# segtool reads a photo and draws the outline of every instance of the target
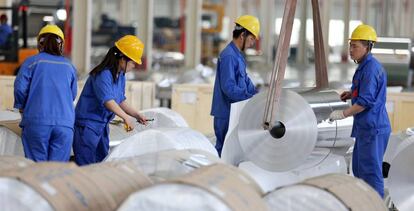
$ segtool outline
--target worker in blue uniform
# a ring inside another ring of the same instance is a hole
[[[47,25],[40,30],[37,38],[39,53],[26,59],[22,65],[14,83],[14,107],[18,109],[22,114],[22,119],[19,126],[22,127],[22,140],[24,151],[26,157],[35,161],[68,161],[70,156],[71,148],[73,140],[73,129],[75,117],[73,101],[75,100],[77,93],[77,83],[76,70],[70,61],[63,57],[64,35],[60,28],[55,25]]]
[[[219,55],[215,81],[212,104],[211,115],[214,116],[214,127],[216,138],[216,143],[215,147],[220,157],[225,137],[228,130],[231,103],[237,102],[251,98],[257,92],[254,85],[246,72],[246,61],[243,55],[244,50],[253,46],[257,38],[258,40],[260,29],[260,25],[259,21],[256,17],[248,15],[244,15],[235,20],[235,27],[233,31],[233,39]]]
[[[137,120],[140,124],[147,124],[147,119],[141,115],[134,109],[128,106],[125,95],[125,73],[132,70],[138,65],[142,63],[141,59],[145,45],[136,36],[126,35],[115,42],[115,46],[110,48],[102,62],[95,67],[90,73],[75,109],[76,113],[75,130],[73,147],[76,163],[79,165],[85,165],[102,161],[107,156],[109,149],[109,123],[116,115],[122,118],[128,131],[134,129],[135,124],[131,116]]]
[[[331,120],[339,120],[349,116],[353,116],[354,120],[351,137],[355,137],[355,142],[352,160],[352,168],[354,176],[362,179],[377,191],[382,198],[384,195],[384,186],[382,170],[382,166],[383,158],[391,131],[390,124],[385,104],[386,102],[386,87],[387,83],[386,72],[380,63],[374,58],[370,52],[377,39],[376,31],[369,25],[361,24],[353,32],[350,39],[350,57],[359,65],[353,77],[352,86],[350,91],[343,92],[340,97],[344,101],[351,98],[352,106],[345,110],[337,110],[332,112],[330,116]]]
[[[12,30],[11,26],[7,23],[8,20],[7,15],[3,14],[0,17],[0,48],[2,49],[6,49],[9,47],[10,43],[10,38],[12,34]]]

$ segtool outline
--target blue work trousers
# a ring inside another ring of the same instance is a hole
[[[75,125],[75,129],[73,145],[74,154],[75,158],[75,162],[80,166],[86,165],[94,163],[100,162],[108,155],[109,147],[109,128],[107,124],[101,133],[100,133],[86,126]]]
[[[224,143],[225,137],[228,130],[229,123],[229,119],[227,118],[220,118],[214,117],[214,127],[216,138],[216,143],[215,147],[220,157],[221,157],[221,154]]]
[[[27,158],[37,162],[40,161],[55,161],[66,162],[70,159],[71,148],[73,140],[73,129],[69,127],[64,126],[48,125],[24,125],[22,132],[22,140],[25,156]]]
[[[360,137],[356,137],[356,141],[354,147],[352,161],[352,168],[354,176],[359,178],[363,180],[376,190],[381,197],[384,198],[384,184],[382,170],[382,166],[383,158],[388,142],[390,134],[386,134],[372,136]]]

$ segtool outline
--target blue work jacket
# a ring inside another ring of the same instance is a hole
[[[352,100],[352,104],[357,104],[365,108],[362,112],[355,115],[351,137],[357,137],[385,134],[391,132],[390,124],[385,105],[386,103],[386,94],[387,78],[385,70],[379,62],[369,53],[364,60],[359,65],[354,75],[351,88]]]
[[[56,125],[65,126],[73,128],[75,116],[73,102],[77,94],[77,83],[76,70],[70,61],[62,56],[57,56],[42,52],[26,59],[21,66],[14,83],[14,108],[25,110],[20,125],[23,127],[28,124],[43,125]]]
[[[100,134],[105,127],[114,117],[114,113],[106,108],[104,104],[106,102],[112,100],[119,104],[126,99],[125,94],[125,77],[123,72],[120,73],[117,80],[115,82],[111,73],[109,69],[106,69],[95,75],[90,75],[87,80],[84,87],[78,102],[76,106],[76,125],[87,126]]]
[[[7,24],[1,24],[0,27],[0,46],[2,46],[6,45],[9,38],[10,35],[11,37],[12,31],[12,27]]]
[[[240,101],[245,100],[252,97],[257,92],[254,85],[248,76],[246,72],[246,64],[244,56],[242,55],[240,51],[232,41],[226,47],[221,53],[219,57],[218,62],[213,95],[211,114],[212,116],[220,118],[228,118],[230,113],[230,107],[232,103]]]

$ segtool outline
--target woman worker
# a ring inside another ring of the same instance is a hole
[[[37,161],[68,161],[70,156],[71,148],[73,140],[73,131],[75,116],[73,102],[77,94],[77,85],[76,70],[70,61],[63,57],[64,35],[60,28],[55,25],[47,25],[40,30],[37,40],[39,53],[26,59],[22,65],[14,83],[14,107],[18,109],[22,114],[22,119],[19,126],[22,127],[22,140],[25,157]]]
[[[140,39],[131,35],[126,35],[115,42],[115,46],[111,47],[107,53],[103,61],[99,64],[90,72],[89,77],[86,82],[75,110],[76,114],[74,140],[73,147],[76,163],[79,165],[85,165],[102,161],[107,156],[109,149],[109,123],[116,115],[123,119],[125,125],[128,130],[134,129],[134,121],[130,116],[134,117],[140,124],[146,124],[146,119],[135,110],[128,106],[125,100],[125,73],[134,69],[137,65],[142,63],[141,58],[144,50],[144,46]]]

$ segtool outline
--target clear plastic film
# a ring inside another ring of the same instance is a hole
[[[122,143],[115,147],[105,159],[109,161],[115,159],[126,157],[132,157],[148,153],[157,152],[164,150],[177,149],[196,149],[203,150],[217,156],[217,152],[214,147],[204,135],[199,132],[194,130],[190,128],[158,128],[156,129],[150,129],[142,131],[138,133],[123,140]]]

